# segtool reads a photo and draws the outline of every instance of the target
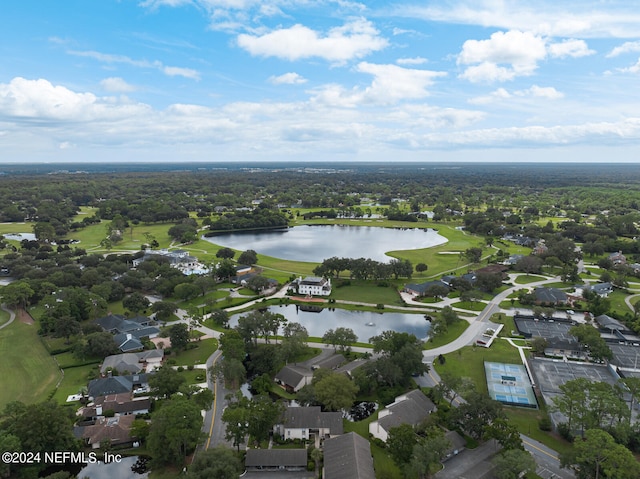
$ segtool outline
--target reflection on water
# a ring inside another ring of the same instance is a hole
[[[112,462],[107,464],[100,462],[93,464],[89,464],[80,471],[77,476],[78,478],[101,479],[146,479],[150,473],[146,472],[146,458],[135,456],[130,457],[123,457],[120,462]],[[134,472],[134,468],[138,472]]]
[[[326,308],[319,312],[304,311],[296,305],[282,305],[267,308],[271,312],[281,314],[290,322],[298,322],[306,328],[310,336],[317,337],[322,337],[327,330],[342,327],[351,328],[358,337],[358,341],[367,342],[370,338],[388,330],[411,333],[424,341],[427,337],[430,324],[425,318],[423,314],[393,313],[383,313]],[[230,326],[236,326],[239,318],[247,313],[240,313],[230,317]]]
[[[404,229],[335,225],[304,225],[283,230],[255,233],[231,233],[205,239],[222,246],[242,250],[252,249],[261,254],[294,261],[320,262],[333,256],[351,258],[365,257],[382,262],[388,262],[391,258],[384,254],[390,251],[420,249],[435,246],[444,243],[448,240],[431,229]]]

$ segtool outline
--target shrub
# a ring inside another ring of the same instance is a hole
[[[538,425],[539,429],[543,431],[551,431],[552,429],[552,424],[550,419],[547,415],[539,420]]]

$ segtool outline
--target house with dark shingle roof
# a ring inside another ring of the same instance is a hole
[[[395,401],[387,406],[379,412],[377,420],[370,423],[369,428],[370,434],[379,439],[385,442],[388,438],[389,429],[405,424],[416,426],[429,417],[430,414],[436,410],[435,404],[418,389],[416,389],[395,398]]]
[[[116,394],[130,392],[140,389],[148,388],[148,374],[133,374],[135,375],[115,376],[104,378],[100,378],[92,380],[88,383],[88,392],[90,397],[95,398],[112,394]]]
[[[418,296],[422,296],[428,291],[430,287],[435,286],[440,286],[446,288],[448,295],[449,287],[445,283],[439,280],[435,280],[422,283],[410,283],[405,285],[404,290],[406,292]]]
[[[143,337],[151,339],[156,337],[160,334],[160,329],[152,324],[151,320],[142,316],[137,316],[130,319],[120,315],[109,314],[108,316],[96,319],[95,322],[106,331],[114,335],[114,341],[119,349],[124,353],[143,350],[144,346],[142,342]]]
[[[307,449],[250,449],[246,450],[245,465],[246,471],[259,470],[263,471],[278,470],[287,470],[291,471],[302,470],[306,470],[307,464]]]
[[[274,426],[274,432],[280,435],[285,439],[309,439],[310,435],[315,435],[318,437],[324,438],[342,434],[343,430],[342,414],[339,412],[323,412],[319,406],[301,407],[293,407],[289,406],[284,412],[280,422]]]
[[[567,297],[566,293],[557,288],[537,287],[539,288],[535,288],[534,293],[536,300],[536,304],[565,304],[567,301]]]
[[[304,386],[311,383],[313,372],[308,368],[295,365],[286,365],[276,374],[275,379],[276,383],[289,392],[297,392]]]
[[[375,479],[375,474],[369,441],[365,439],[357,433],[351,432],[346,434],[325,440],[323,445],[324,459],[324,468],[323,475],[324,479]]]

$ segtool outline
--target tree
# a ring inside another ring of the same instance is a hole
[[[215,308],[210,311],[210,319],[217,325],[221,326],[224,328],[228,327],[229,315],[226,310]]]
[[[159,301],[152,304],[151,309],[155,314],[155,318],[160,321],[166,321],[176,312],[178,308],[176,304],[172,302],[166,301]]]
[[[229,259],[233,259],[236,253],[233,249],[226,247],[222,248],[216,252],[216,257],[218,258]]]
[[[630,377],[626,377],[620,380],[627,389],[631,395],[630,404],[630,410],[633,411],[634,409],[634,404],[635,400],[640,392],[640,378],[631,376]],[[631,414],[628,419],[631,420]]]
[[[327,410],[334,411],[347,410],[352,406],[358,391],[357,385],[350,379],[346,375],[328,370],[328,373],[318,381],[313,383],[317,401],[321,403]]]
[[[135,292],[130,295],[124,298],[122,302],[124,307],[130,311],[136,314],[147,309],[150,305],[150,301],[146,297],[140,293]]]
[[[295,322],[290,322],[285,325],[283,329],[283,334],[284,338],[281,342],[280,352],[284,361],[287,362],[293,358],[295,358],[304,352],[307,347],[308,333],[306,328],[300,324]]]
[[[323,336],[323,342],[331,345],[338,349],[343,353],[350,352],[351,348],[350,345],[358,340],[357,336],[351,328],[339,327],[334,330],[330,328]]]
[[[418,263],[415,267],[416,272],[422,273],[428,270],[428,265],[424,263]]]
[[[14,437],[18,439],[20,444],[20,450],[38,453],[63,450],[74,451],[78,450],[78,444],[73,435],[73,413],[54,401],[50,401],[27,405],[20,402],[15,401],[7,404],[3,412],[0,433],[5,433],[4,440],[15,446]]]
[[[479,440],[484,438],[486,431],[486,426],[492,423],[495,419],[503,417],[502,405],[496,401],[483,394],[473,391],[466,397],[467,401],[452,411],[452,420],[472,437]]]
[[[640,476],[640,465],[630,451],[622,445],[616,444],[612,436],[604,430],[592,429],[586,432],[584,440],[575,442],[573,449],[566,453],[560,453],[561,466],[573,469],[579,478],[597,478],[604,477],[620,479],[634,479]]]
[[[572,430],[575,419],[583,429],[587,414],[587,393],[590,382],[587,378],[578,378],[573,380],[568,381],[560,386],[561,394],[553,398],[553,407],[564,415],[568,420],[567,426],[568,432]]]
[[[107,332],[95,332],[85,336],[83,340],[75,344],[74,353],[81,358],[89,357],[94,358],[104,358],[117,352],[118,348],[114,341],[112,333]]]
[[[481,260],[482,252],[482,248],[476,247],[471,247],[473,248],[468,248],[464,253],[465,257],[472,263],[477,263]]]
[[[268,279],[260,275],[256,275],[249,279],[246,284],[246,287],[252,290],[257,294],[261,293],[264,289],[268,287],[270,283]]]
[[[415,335],[403,332],[385,331],[381,334],[370,338],[369,342],[374,345],[374,353],[380,353],[380,357],[372,363],[380,382],[392,387],[399,386],[407,386],[412,375],[419,375],[428,371],[428,366],[422,362],[422,343]]]
[[[529,452],[519,449],[507,449],[495,457],[493,463],[495,466],[495,475],[497,479],[519,479],[525,474],[536,472],[537,465],[534,459]]]
[[[4,452],[21,452],[21,446],[20,441],[18,437],[6,431],[0,430],[0,450]],[[10,462],[2,461],[0,464],[0,477],[10,477],[12,467]]]
[[[446,452],[451,446],[451,442],[446,438],[442,429],[433,427],[426,431],[425,437],[420,440],[414,447],[411,461],[406,469],[410,474],[414,474],[421,478],[424,477],[429,477],[441,467],[440,463]]]
[[[248,432],[249,410],[248,403],[248,399],[244,398],[239,391],[222,414],[222,420],[226,423],[225,434],[226,441],[231,441],[233,445],[237,447],[239,453],[240,444],[244,443]]]
[[[491,293],[502,285],[502,277],[501,273],[478,273],[476,276],[475,286],[482,291],[486,292]]]
[[[214,448],[199,452],[195,457],[187,473],[187,479],[226,479],[232,477],[237,477],[243,472],[244,467],[239,457],[235,454],[233,450],[223,445],[219,445]]]
[[[168,365],[164,365],[149,377],[149,385],[154,395],[165,398],[169,398],[180,390],[181,386],[186,382],[185,377],[180,374],[179,372]]]
[[[435,388],[438,395],[449,400],[449,405],[452,406],[456,398],[462,395],[466,392],[473,389],[473,384],[471,379],[458,376],[448,371],[443,371],[440,375],[441,380],[440,381]]]
[[[178,350],[178,351],[186,349],[189,342],[189,333],[188,326],[183,323],[179,323],[171,326],[168,330],[172,349]]]
[[[197,298],[201,292],[200,288],[194,284],[189,282],[177,284],[174,288],[174,295],[180,299],[184,301],[188,301]]]
[[[35,292],[29,285],[29,284],[23,281],[16,281],[4,286],[0,291],[0,296],[3,302],[10,306],[18,307],[24,309],[29,303]]]
[[[541,273],[542,271],[543,260],[536,256],[525,256],[517,261],[514,268],[518,271],[521,271],[527,274],[534,274]]]
[[[201,436],[202,418],[200,410],[196,404],[179,395],[162,403],[160,409],[153,414],[147,442],[148,449],[152,454],[154,462],[158,464],[170,464],[176,466],[182,466],[188,454],[195,449]]]
[[[585,324],[581,324],[570,328],[569,333],[574,336],[583,347],[588,350],[590,356],[593,360],[600,361],[606,359],[610,359],[614,356],[606,342],[601,336],[597,329],[590,325]]]
[[[242,252],[238,258],[238,263],[240,264],[249,265],[253,265],[257,264],[258,260],[257,253],[253,250],[247,250],[243,252]]]
[[[68,344],[70,343],[70,337],[73,335],[78,334],[81,330],[80,324],[74,319],[68,316],[64,316],[57,319],[54,324],[54,335],[57,337],[62,337],[66,339],[65,343]]]
[[[414,447],[418,442],[418,437],[412,426],[406,423],[390,429],[388,434],[387,445],[387,449],[394,461],[399,467],[409,463],[413,454]]]

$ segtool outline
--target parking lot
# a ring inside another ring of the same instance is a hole
[[[634,346],[630,344],[621,344],[608,342],[608,344],[614,356],[611,362],[619,367],[635,369],[640,365],[640,346]]]
[[[559,360],[537,359],[531,359],[529,361],[535,382],[545,398],[547,394],[557,394],[561,392],[560,386],[568,381],[582,377],[588,379],[592,382],[606,382],[610,384],[615,384],[617,379],[606,366],[593,364],[581,364],[573,362],[566,362]]]

